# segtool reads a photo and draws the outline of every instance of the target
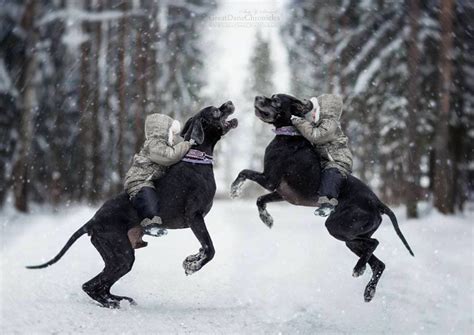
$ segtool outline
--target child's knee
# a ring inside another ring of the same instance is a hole
[[[159,216],[158,198],[155,188],[146,186],[141,188],[138,192],[132,199],[132,203],[134,207],[137,211],[141,219],[148,218],[152,218],[155,216]]]

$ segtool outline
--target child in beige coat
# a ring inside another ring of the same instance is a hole
[[[320,187],[318,191],[319,198],[318,201],[319,208],[315,211],[315,215],[328,216],[335,208],[338,204],[338,198],[340,190],[344,181],[352,171],[352,155],[348,143],[348,139],[341,128],[340,119],[342,112],[343,102],[340,96],[329,94],[324,94],[316,98],[311,99],[313,106],[313,110],[304,116],[306,118],[292,117],[292,123],[306,139],[312,143],[322,159],[322,171]]]
[[[159,202],[153,181],[158,179],[164,176],[170,166],[180,161],[186,154],[192,146],[191,141],[182,141],[178,135],[180,131],[180,126],[179,122],[166,115],[156,113],[148,116],[145,122],[145,141],[139,153],[134,156],[132,167],[128,171],[125,178],[125,189],[129,196],[131,201],[139,216],[141,221],[140,225],[131,229],[128,234],[133,248],[139,248],[144,247],[148,244],[141,239],[145,232],[151,235],[160,236],[167,233],[165,229],[160,228],[162,221],[159,214]],[[174,143],[177,137],[178,143]]]

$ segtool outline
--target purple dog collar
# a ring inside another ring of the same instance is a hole
[[[277,135],[290,136],[302,136],[300,132],[293,126],[285,126],[283,127],[277,128],[272,131]]]
[[[194,149],[190,149],[188,153],[186,154],[182,160],[184,162],[199,164],[205,164],[212,165],[213,163],[213,156],[208,155],[204,152]]]

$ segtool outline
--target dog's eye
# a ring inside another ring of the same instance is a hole
[[[271,104],[273,107],[279,107],[281,106],[281,102],[280,99],[275,97],[276,98],[272,99]]]
[[[220,118],[221,114],[221,112],[217,109],[213,111],[212,114],[213,118]]]

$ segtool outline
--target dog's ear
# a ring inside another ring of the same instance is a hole
[[[193,123],[190,137],[192,139],[198,144],[202,144],[204,140],[204,132],[201,120],[200,119],[196,119]]]
[[[300,100],[296,98],[293,98],[291,102],[291,114],[297,116],[302,117],[313,109],[313,105],[311,101],[306,99]]]
[[[182,130],[181,135],[184,139],[184,140],[188,141],[192,138],[197,144],[201,144],[204,140],[204,133],[202,123],[200,119],[198,118],[192,117],[187,121]]]
[[[189,141],[189,140],[191,136],[192,126],[194,119],[194,117],[190,117],[186,122],[183,128],[182,129],[180,136],[184,138],[182,139]]]

